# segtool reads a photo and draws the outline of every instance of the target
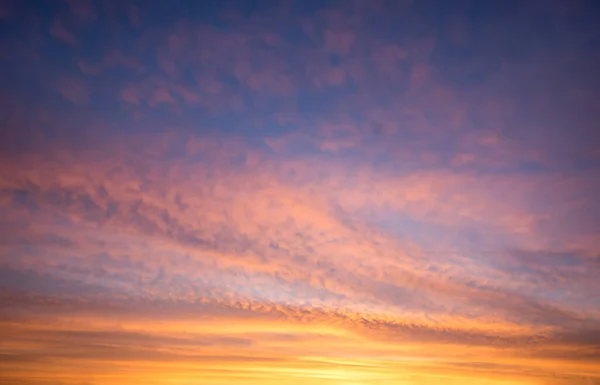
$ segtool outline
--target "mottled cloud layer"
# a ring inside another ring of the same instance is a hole
[[[595,71],[600,64],[598,12],[595,2],[403,2],[399,1],[309,2],[120,2],[108,1],[3,2],[0,8],[2,67],[0,101],[0,382],[11,384],[162,384],[166,382],[216,384],[600,384],[600,204],[600,85]]]

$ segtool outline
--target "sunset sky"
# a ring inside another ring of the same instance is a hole
[[[5,385],[393,385],[599,385],[600,379],[600,2],[595,0],[439,0],[239,1],[179,0],[0,0],[0,384]]]

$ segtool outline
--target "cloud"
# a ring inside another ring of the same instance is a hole
[[[59,80],[57,87],[59,92],[64,98],[73,103],[78,104],[84,104],[88,102],[90,95],[90,91],[82,79],[75,77],[69,77]]]
[[[596,120],[597,84],[593,82],[595,25],[584,5],[567,7],[514,4],[506,12],[492,7],[451,6],[442,18],[436,5],[378,2],[317,5],[288,3],[266,9],[259,4],[244,9],[199,7],[198,3],[158,4],[99,2],[52,3],[42,17],[17,6],[6,27],[11,32],[2,44],[12,55],[1,78],[7,89],[0,97],[2,116],[0,177],[0,329],[4,342],[0,381],[26,383],[42,377],[60,383],[145,383],[175,381],[183,383],[417,383],[592,383],[598,379],[598,268],[600,221]],[[56,103],[57,93],[71,103]]]
[[[56,22],[51,28],[50,33],[56,38],[67,44],[73,45],[77,44],[77,40],[75,36],[70,32],[60,23]]]
[[[77,248],[79,255],[90,255],[79,262],[71,258],[69,264],[88,266],[92,256],[106,253],[107,239],[92,234],[98,227],[111,236],[110,245],[130,244],[125,254],[111,252],[102,258],[104,282],[121,288],[123,274],[145,271],[140,283],[169,272],[161,281],[184,290],[207,290],[211,287],[236,295],[251,295],[258,299],[288,301],[305,297],[326,304],[332,301],[347,305],[357,300],[375,308],[385,306],[421,313],[424,308],[432,315],[440,313],[450,300],[459,315],[467,309],[514,322],[555,325],[576,321],[577,316],[514,291],[516,287],[505,285],[505,270],[488,271],[482,279],[471,279],[472,269],[484,272],[478,261],[463,257],[469,268],[438,273],[445,262],[434,255],[427,258],[433,271],[425,270],[418,258],[426,258],[429,252],[418,243],[402,242],[379,224],[387,218],[383,211],[403,213],[416,221],[435,223],[443,228],[457,226],[467,229],[487,223],[493,236],[503,227],[508,235],[512,234],[515,219],[496,215],[517,203],[504,207],[486,200],[487,192],[472,179],[438,175],[418,174],[397,178],[389,176],[380,180],[372,169],[346,175],[336,172],[323,178],[301,163],[263,163],[259,170],[236,169],[226,163],[213,166],[213,172],[224,173],[217,177],[209,177],[194,163],[183,169],[175,158],[164,169],[132,168],[134,164],[143,165],[147,158],[127,159],[117,151],[111,156],[121,170],[109,180],[103,178],[114,167],[111,162],[103,164],[93,160],[84,167],[81,161],[61,163],[48,159],[44,163],[58,172],[53,182],[41,168],[8,171],[4,178],[14,191],[6,190],[15,211],[10,217],[33,215],[32,208],[49,213],[47,226],[58,230],[52,218],[60,215],[68,226],[53,237],[68,238],[69,226],[79,224],[80,235],[105,246],[92,251]],[[129,267],[122,263],[148,253],[145,237],[152,237],[153,260]],[[194,266],[204,266],[204,277],[194,277],[184,272]],[[354,178],[352,194],[338,192],[350,179]],[[73,270],[78,279],[94,279],[88,272]],[[206,147],[194,150],[206,155],[212,145],[206,141]],[[158,250],[170,251],[170,258],[158,258]],[[378,255],[378,264],[365,265],[374,255]],[[246,291],[246,281],[256,284],[254,291]],[[431,293],[434,302],[417,293]],[[285,175],[290,167],[295,173],[291,179]],[[468,199],[461,198],[465,191],[472,191]],[[170,188],[160,187],[166,177]],[[155,155],[171,149],[151,150]],[[227,277],[229,285],[216,284]],[[166,138],[156,138],[158,143],[167,143]],[[130,284],[128,290],[144,288]],[[367,218],[371,225],[360,224]],[[451,193],[458,186],[460,194]],[[372,213],[365,217],[367,206]],[[67,165],[78,164],[79,170]],[[38,215],[40,225],[45,221]],[[372,191],[380,191],[375,198]]]
[[[347,363],[351,374],[355,369],[369,379],[390,375],[388,371],[411,367],[413,376],[425,376],[433,370],[448,375],[443,363],[453,356],[444,349],[445,353],[431,353],[444,346],[452,345],[459,358],[463,344],[471,351],[481,351],[480,364],[457,363],[456,375],[476,376],[480,367],[503,369],[527,368],[534,378],[547,378],[553,375],[547,367],[527,358],[536,351],[550,358],[548,348],[561,341],[563,350],[554,350],[553,358],[567,367],[571,348],[564,342],[580,344],[571,338],[538,336],[524,337],[500,337],[472,331],[455,331],[366,318],[358,314],[346,314],[317,309],[301,309],[277,305],[271,306],[258,303],[242,303],[146,301],[111,300],[103,305],[97,300],[51,300],[29,296],[6,301],[9,297],[3,296],[3,304],[13,308],[12,319],[20,314],[19,309],[46,309],[38,323],[30,323],[25,329],[17,323],[4,323],[3,329],[11,344],[44,345],[62,353],[52,355],[54,360],[69,362],[75,360],[81,365],[91,362],[127,363],[139,367],[151,362],[161,366],[169,362],[184,366],[193,365],[198,369],[197,376],[226,364],[230,373],[241,375],[248,372],[245,366],[232,367],[230,363],[251,364],[271,378],[274,366],[285,368],[284,375],[306,365],[307,372],[298,373],[299,378],[311,378],[311,374]],[[19,356],[7,356],[6,362],[37,362],[39,368],[44,368],[48,363],[46,355],[32,352]],[[359,350],[364,357],[370,357],[371,365],[355,365],[351,360]],[[594,368],[593,357],[580,356],[581,364],[590,369]],[[329,347],[314,350],[313,343],[326,340]],[[338,357],[322,361],[318,357],[324,354]],[[52,321],[54,314],[60,314],[61,322]],[[565,379],[576,382],[578,377],[565,375]],[[91,312],[95,313],[93,324],[89,323]],[[230,347],[236,350],[235,356],[228,352]],[[502,364],[486,361],[499,359]],[[115,316],[119,325],[115,331]],[[63,324],[68,318],[70,327]],[[371,368],[367,373],[360,369]],[[168,310],[157,313],[158,309]]]

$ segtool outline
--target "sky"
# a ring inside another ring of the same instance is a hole
[[[261,1],[0,0],[0,383],[8,385],[220,384],[385,385],[596,385],[600,384],[600,16],[600,3],[594,0],[452,1],[413,0]]]

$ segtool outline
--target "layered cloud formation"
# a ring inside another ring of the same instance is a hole
[[[599,30],[595,2],[405,2],[401,1],[281,2],[90,2],[76,1],[3,2],[0,9],[2,65],[0,179],[0,382],[10,384],[440,384],[600,384],[600,137]]]

